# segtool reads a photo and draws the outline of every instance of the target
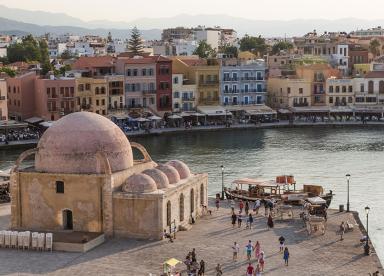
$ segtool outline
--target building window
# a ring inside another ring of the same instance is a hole
[[[171,202],[169,201],[167,202],[166,211],[166,218],[167,226],[171,226]]]
[[[303,94],[303,88],[299,88],[299,94]]]
[[[339,93],[340,91],[340,86],[336,86],[336,93]]]
[[[352,103],[353,102],[353,98],[352,97],[348,97],[348,103]]]
[[[333,86],[329,86],[329,93],[333,93],[334,89],[333,90]]]
[[[179,200],[179,218],[180,222],[184,221],[184,196],[185,195],[181,194]]]
[[[203,205],[205,204],[204,191],[204,184],[202,183],[200,187],[200,205],[204,206]]]
[[[346,86],[342,86],[342,91],[343,93],[347,92],[347,90]]]
[[[126,75],[129,76],[131,76],[132,72],[131,74],[131,69],[127,69]]]
[[[368,84],[368,92],[369,94],[373,94],[374,92],[374,82],[373,81],[369,81]]]
[[[177,109],[179,108],[179,103],[174,103],[174,108]]]
[[[142,76],[146,76],[146,72],[147,74],[146,70],[147,69],[142,69]]]
[[[180,93],[178,92],[174,92],[174,98],[179,98],[180,97]]]
[[[364,89],[364,84],[360,84],[360,92],[364,92],[365,88]]]
[[[348,88],[348,92],[352,93],[353,91],[353,87],[351,84]]]
[[[178,84],[178,77],[174,77],[173,82],[174,84]]]
[[[289,87],[287,87],[287,93],[290,94],[291,92],[291,88]]]
[[[64,182],[62,181],[56,181],[56,193],[64,193]]]
[[[133,76],[138,76],[138,70],[137,69],[133,69]]]

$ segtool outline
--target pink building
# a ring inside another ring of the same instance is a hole
[[[0,121],[6,121],[8,120],[7,93],[7,84],[5,79],[0,79]]]

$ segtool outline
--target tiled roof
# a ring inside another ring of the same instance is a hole
[[[384,71],[372,71],[368,73],[365,76],[365,78],[384,78]]]
[[[171,62],[171,60],[163,56],[159,55],[154,55],[156,56],[152,56],[133,58],[129,58],[123,59],[125,64],[150,64],[160,62]]]
[[[114,58],[110,56],[101,56],[97,57],[80,57],[73,65],[73,69],[82,69],[100,67],[112,67],[113,65]]]

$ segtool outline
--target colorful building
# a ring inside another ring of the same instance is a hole
[[[5,79],[0,79],[0,121],[7,121],[8,119],[8,110],[7,93],[7,84]]]
[[[195,111],[198,103],[196,95],[197,93],[197,89],[196,84],[187,83],[183,74],[173,74],[173,80],[172,84],[173,96],[172,98],[173,102],[173,112],[191,111]]]
[[[82,111],[80,110],[92,112],[102,115],[107,115],[108,103],[108,83],[106,79],[84,78],[76,78],[76,87],[77,87],[75,96],[76,98],[76,111]]]

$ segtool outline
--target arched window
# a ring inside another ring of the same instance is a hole
[[[181,194],[179,200],[179,218],[180,222],[184,221],[184,196],[185,195]]]
[[[99,87],[96,87],[95,89],[95,93],[98,94],[99,94]]]
[[[192,214],[194,211],[194,189],[191,189],[190,196],[190,213]]]
[[[167,203],[167,218],[166,216],[167,220],[167,226],[171,226],[171,203],[169,200]]]
[[[62,211],[62,219],[63,229],[68,230],[72,230],[73,228],[73,215],[71,210],[66,209]]]
[[[369,81],[368,84],[368,92],[369,94],[373,94],[374,92],[374,82],[373,81]]]
[[[379,84],[379,94],[384,94],[384,81],[380,81]]]
[[[105,94],[105,87],[101,87],[101,94]]]
[[[201,206],[205,205],[204,192],[204,184],[202,183],[200,187],[200,205],[203,205]]]

